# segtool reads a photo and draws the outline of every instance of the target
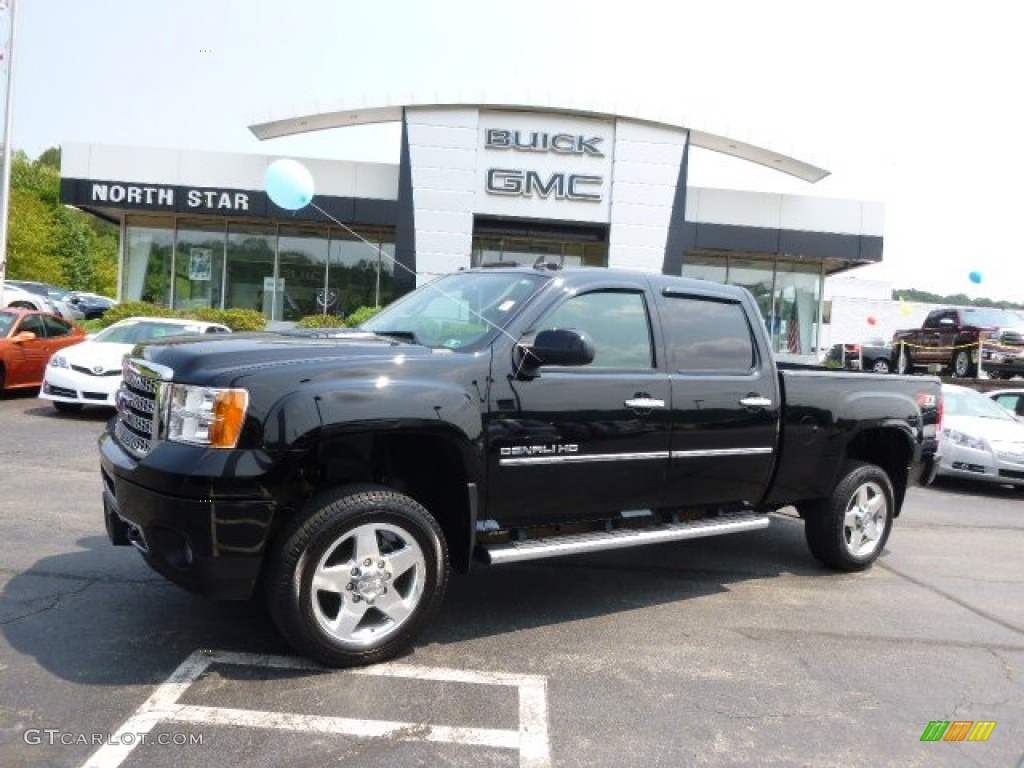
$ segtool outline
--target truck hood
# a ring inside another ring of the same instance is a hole
[[[351,361],[363,365],[380,360],[392,361],[396,358],[428,358],[440,355],[450,356],[454,353],[446,349],[434,349],[368,333],[351,331],[333,334],[329,339],[283,333],[264,333],[174,337],[137,346],[132,355],[172,369],[175,380],[187,383],[208,383],[225,375],[236,377],[259,370],[279,369],[300,365],[312,368],[321,366],[331,368]]]

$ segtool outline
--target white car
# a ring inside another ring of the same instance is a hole
[[[3,290],[0,294],[0,308],[7,307],[29,309],[56,314],[60,314],[54,302],[47,297],[28,291],[8,280],[4,284]]]
[[[50,358],[39,397],[53,402],[54,407],[60,412],[74,412],[86,405],[116,407],[115,397],[122,380],[122,360],[137,343],[166,337],[193,334],[231,333],[230,329],[222,324],[174,318],[138,317],[119,321],[86,341],[61,350]]]
[[[1024,424],[1010,411],[985,395],[965,387],[942,384],[944,412],[942,424],[942,447],[938,474],[1024,487]]]

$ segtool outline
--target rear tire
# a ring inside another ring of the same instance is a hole
[[[83,408],[82,404],[57,401],[51,401],[54,407],[58,412],[67,414],[80,412]]]
[[[975,366],[971,363],[969,350],[965,349],[956,350],[952,363],[952,373],[955,378],[968,378],[973,376],[975,371]]]
[[[871,368],[872,371],[877,373],[886,374],[890,373],[891,367],[889,361],[883,358],[880,358],[873,361]]]
[[[804,505],[805,535],[811,553],[822,563],[837,570],[850,572],[864,570],[874,562],[883,550],[891,530],[895,508],[893,489],[888,475],[877,465],[852,460],[844,466],[843,475],[828,498]]]
[[[411,498],[381,486],[361,485],[333,489],[311,499],[279,535],[267,569],[266,594],[268,611],[282,634],[295,649],[326,665],[342,667],[374,663],[391,658],[407,648],[442,601],[447,582],[449,566],[447,549],[440,527],[428,511]]]

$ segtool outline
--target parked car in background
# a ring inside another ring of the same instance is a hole
[[[86,339],[85,332],[56,315],[20,308],[0,309],[0,390],[37,387],[42,383],[47,362],[53,353]]]
[[[59,314],[54,302],[45,296],[28,291],[6,279],[3,290],[0,294],[0,307],[8,307],[33,310],[50,313]]]
[[[119,303],[114,299],[96,294],[84,292],[71,292],[70,302],[76,307],[83,312],[86,320],[89,320],[101,318],[109,309]]]
[[[1024,424],[1011,412],[990,397],[965,387],[942,384],[944,409],[942,448],[938,474],[1024,487]]]
[[[70,301],[70,292],[65,289],[46,283],[32,281],[11,280],[7,282],[34,294],[48,298],[53,304],[57,312],[66,320],[73,322],[86,319],[84,313]]]
[[[990,398],[1020,418],[1024,420],[1024,388],[1018,389],[1005,389],[991,391],[984,393]]]
[[[968,307],[936,309],[929,313],[920,329],[896,331],[893,338],[893,360],[898,373],[908,373],[917,368],[935,365],[950,369],[955,377],[972,377],[977,374],[979,346],[983,341],[990,345],[982,351],[982,369],[994,378],[1009,378],[1018,373],[1024,373],[1024,317],[1010,310]]]
[[[880,337],[867,340],[861,344],[835,344],[829,350],[825,358],[825,364],[831,364],[839,363],[842,368],[868,370],[880,373],[888,373],[893,369],[891,343]]]
[[[123,320],[110,326],[94,336],[51,357],[47,366],[40,397],[52,401],[55,408],[62,412],[76,412],[86,405],[115,407],[116,403],[114,396],[121,383],[123,358],[138,343],[174,336],[229,333],[230,329],[221,324],[184,319],[139,317]]]

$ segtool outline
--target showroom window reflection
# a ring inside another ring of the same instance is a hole
[[[347,314],[362,306],[381,306],[394,298],[394,232],[386,229],[358,229],[362,242],[343,229],[321,225],[230,223],[221,220],[132,215],[125,219],[121,296],[123,301],[141,300],[181,309],[216,308],[243,308],[260,310],[269,320],[293,321],[310,314]]]
[[[723,255],[702,253],[688,253],[681,270],[683,276],[742,286],[751,292],[761,312],[774,352],[801,355],[815,355],[818,344],[821,298],[825,267],[820,262],[796,259],[764,257],[759,258],[753,254],[735,255]]]

